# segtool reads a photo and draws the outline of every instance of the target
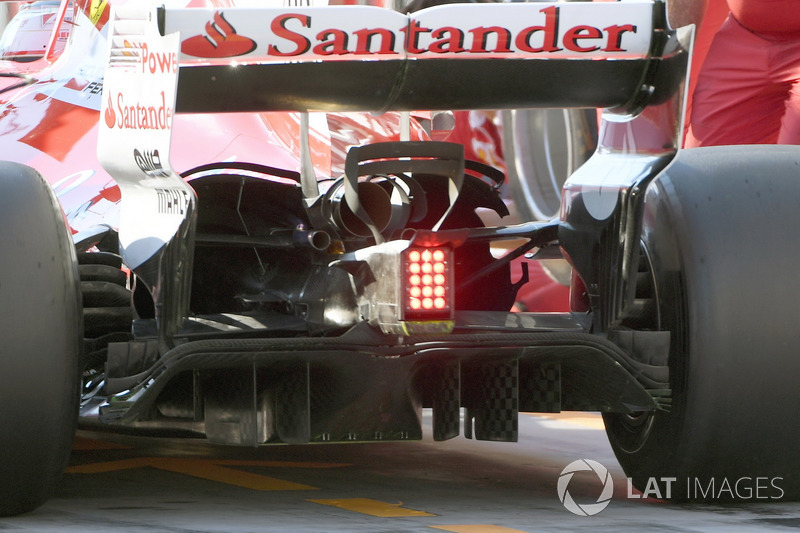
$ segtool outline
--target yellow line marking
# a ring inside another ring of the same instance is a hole
[[[600,414],[581,412],[565,412],[561,413],[525,413],[532,416],[537,417],[560,421],[593,429],[605,429],[604,423]]]
[[[408,517],[437,516],[426,512],[402,507],[402,502],[394,504],[379,501],[365,498],[352,498],[348,499],[313,499],[308,501],[315,503],[331,506],[346,510],[352,511],[377,517]]]
[[[316,469],[339,468],[353,466],[349,463],[296,462],[294,461],[273,461],[251,460],[234,460],[216,459],[212,462],[217,465],[240,466],[254,466],[274,468],[297,468]]]
[[[137,468],[150,467],[235,486],[261,491],[310,490],[317,490],[317,487],[311,486],[234,469],[226,466],[290,467],[297,468],[331,468],[345,466],[345,464],[327,463],[282,463],[275,461],[211,460],[203,459],[164,457],[142,457],[136,458],[69,466],[65,472],[73,474],[96,474]]]
[[[97,463],[69,466],[66,470],[67,473],[89,474],[95,474],[151,466],[150,458],[135,458]]]
[[[186,474],[208,480],[260,491],[314,490],[318,488],[316,487],[278,479],[220,466],[211,461],[191,459],[180,459],[168,458],[160,463],[158,468],[178,473]]]
[[[445,525],[443,526],[429,526],[429,527],[455,533],[527,533],[525,531],[493,525]]]

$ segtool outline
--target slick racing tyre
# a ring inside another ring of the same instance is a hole
[[[597,142],[597,126],[596,109],[522,109],[506,111],[502,113],[503,133],[503,150],[507,168],[509,193],[519,216],[522,220],[550,220],[558,214],[561,198],[561,190],[566,179],[587,160],[594,150]]]
[[[800,353],[798,349],[800,278],[796,273],[800,259],[800,147],[779,146],[711,147],[683,151],[667,170],[647,188],[643,221],[642,245],[654,290],[649,291],[656,304],[652,308],[654,328],[671,332],[669,358],[672,410],[632,415],[604,414],[609,440],[623,469],[643,495],[684,500],[773,501],[800,496],[800,432],[796,431],[800,413]]]
[[[0,440],[0,517],[31,511],[44,502],[60,479],[70,453],[76,425],[79,395],[79,368],[82,346],[82,318],[76,259],[72,241],[59,205],[50,187],[38,173],[25,166],[4,162],[0,166],[0,246],[3,256],[0,266]]]

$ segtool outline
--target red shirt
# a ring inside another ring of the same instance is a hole
[[[800,3],[796,0],[727,0],[729,8],[734,17],[744,26],[754,32],[759,33],[775,34],[800,33]]]

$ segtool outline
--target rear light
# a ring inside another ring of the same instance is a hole
[[[356,285],[358,300],[357,304],[360,317],[386,334],[403,336],[414,335],[435,335],[451,333],[455,326],[455,307],[454,298],[455,274],[452,248],[431,239],[424,239],[424,244],[415,244],[406,240],[393,240],[352,252],[336,262],[336,265],[350,273]]]
[[[402,255],[403,284],[402,291],[404,320],[446,320],[452,318],[454,309],[453,300],[452,276],[453,268],[452,252],[449,248],[441,247],[412,247],[405,250]]]

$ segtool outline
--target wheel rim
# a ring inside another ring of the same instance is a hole
[[[622,325],[637,329],[648,329],[658,331],[664,331],[664,326],[660,312],[658,288],[651,259],[646,244],[642,243],[640,249],[640,259],[637,274],[637,282],[636,295],[632,309],[623,315]],[[655,419],[658,415],[656,411],[645,411],[632,413],[605,413],[603,416],[607,431],[614,436],[615,444],[623,451],[627,453],[637,453],[647,441],[653,428]]]
[[[623,451],[627,453],[637,453],[647,441],[651,433],[656,415],[654,411],[643,412],[627,414],[609,413],[603,415],[606,430],[614,435],[615,441],[618,447]]]
[[[513,197],[519,211],[524,217],[542,220],[550,219],[557,215],[561,200],[561,190],[565,181],[590,155],[596,143],[596,124],[589,120],[586,110],[562,109],[543,109],[539,110],[513,110],[504,115],[505,140],[509,154],[508,168]]]

